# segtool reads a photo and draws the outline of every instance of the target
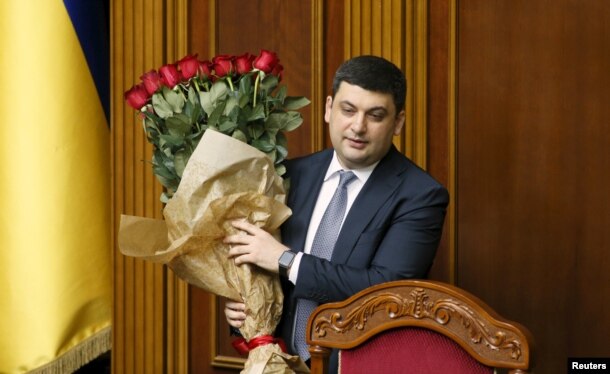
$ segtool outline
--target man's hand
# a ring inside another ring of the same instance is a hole
[[[241,328],[246,318],[245,308],[245,304],[241,302],[233,301],[226,301],[225,306],[224,312],[225,312],[226,319],[230,326],[238,329]]]
[[[243,232],[225,237],[224,243],[230,244],[229,257],[234,259],[236,265],[240,265],[244,263],[250,263],[273,273],[278,273],[279,269],[278,263],[279,259],[283,252],[289,249],[264,230],[254,225],[244,221],[233,221],[232,225]]]

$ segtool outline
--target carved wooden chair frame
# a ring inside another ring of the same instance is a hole
[[[342,302],[324,304],[318,307],[309,318],[307,329],[307,341],[311,355],[311,371],[316,374],[326,373],[331,349],[348,349],[356,347],[376,334],[396,327],[409,326],[430,329],[446,336],[458,344],[475,359],[483,364],[493,368],[507,368],[509,373],[527,373],[531,368],[533,336],[523,325],[504,319],[478,298],[459,288],[445,283],[423,280],[404,280],[381,284],[366,289]]]

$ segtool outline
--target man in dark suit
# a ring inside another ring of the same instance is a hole
[[[446,189],[399,152],[392,144],[393,136],[399,135],[404,125],[406,84],[403,73],[389,61],[375,56],[360,56],[347,61],[338,69],[333,82],[333,95],[327,98],[325,112],[333,148],[287,162],[287,172],[291,185],[286,203],[294,213],[282,227],[282,243],[277,242],[270,234],[248,223],[236,222],[233,226],[249,234],[229,236],[224,241],[233,245],[229,255],[235,259],[236,264],[251,263],[282,276],[285,299],[284,312],[278,330],[294,354],[298,352],[306,361],[310,356],[302,349],[304,332],[298,318],[301,300],[313,300],[316,304],[342,300],[370,286],[384,282],[410,278],[425,278],[432,264],[441,235],[448,198]],[[352,175],[344,188],[343,208],[332,229],[323,217],[334,201],[333,194],[346,172]],[[229,325],[239,328],[245,318],[244,305],[238,302],[227,302],[225,312]],[[335,231],[339,234],[330,239],[330,251],[325,255],[317,254],[318,231]],[[331,368],[336,367],[336,357],[331,357]]]

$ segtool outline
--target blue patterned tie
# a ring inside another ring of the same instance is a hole
[[[347,203],[347,187],[349,183],[356,179],[356,175],[350,171],[345,171],[341,170],[339,184],[322,218],[312,243],[311,254],[324,259],[330,260],[345,214]],[[304,299],[299,299],[297,303],[295,328],[294,333],[294,344],[297,350],[298,355],[305,361],[310,358],[307,345],[305,341],[306,328],[308,319],[312,311],[317,307],[318,303],[312,300]],[[306,273],[299,276],[309,276]]]

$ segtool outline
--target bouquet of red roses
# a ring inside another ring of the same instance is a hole
[[[240,56],[219,55],[208,61],[199,61],[196,56],[189,55],[175,63],[162,66],[158,71],[152,70],[142,75],[140,83],[134,86],[125,93],[126,102],[142,113],[144,127],[148,140],[155,147],[152,161],[154,173],[160,182],[167,190],[162,199],[165,203],[176,190],[187,162],[206,130],[211,129],[240,140],[263,152],[273,160],[278,176],[285,174],[282,162],[287,155],[287,142],[284,133],[298,128],[303,123],[300,113],[295,111],[310,103],[306,98],[287,96],[287,86],[278,87],[284,69],[274,52],[262,50],[257,57],[247,53]]]
[[[142,75],[140,82],[125,93],[126,102],[140,112],[147,138],[153,146],[152,170],[166,190],[160,199],[166,203],[163,220],[122,215],[118,241],[123,254],[168,265],[179,277],[192,284],[215,294],[245,303],[247,316],[241,332],[250,351],[243,373],[283,373],[287,371],[309,372],[299,357],[286,354],[272,336],[281,316],[283,297],[278,277],[249,264],[237,266],[228,256],[229,246],[223,242],[223,238],[236,232],[230,222],[240,219],[248,220],[279,238],[279,226],[292,214],[285,204],[284,169],[282,162],[287,155],[287,143],[284,132],[297,128],[302,122],[302,116],[296,110],[310,103],[306,98],[287,96],[285,85],[279,87],[283,69],[275,53],[263,50],[257,58],[247,53],[240,56],[216,56],[210,61],[199,61],[196,56],[187,56],[174,64],[169,64]]]

